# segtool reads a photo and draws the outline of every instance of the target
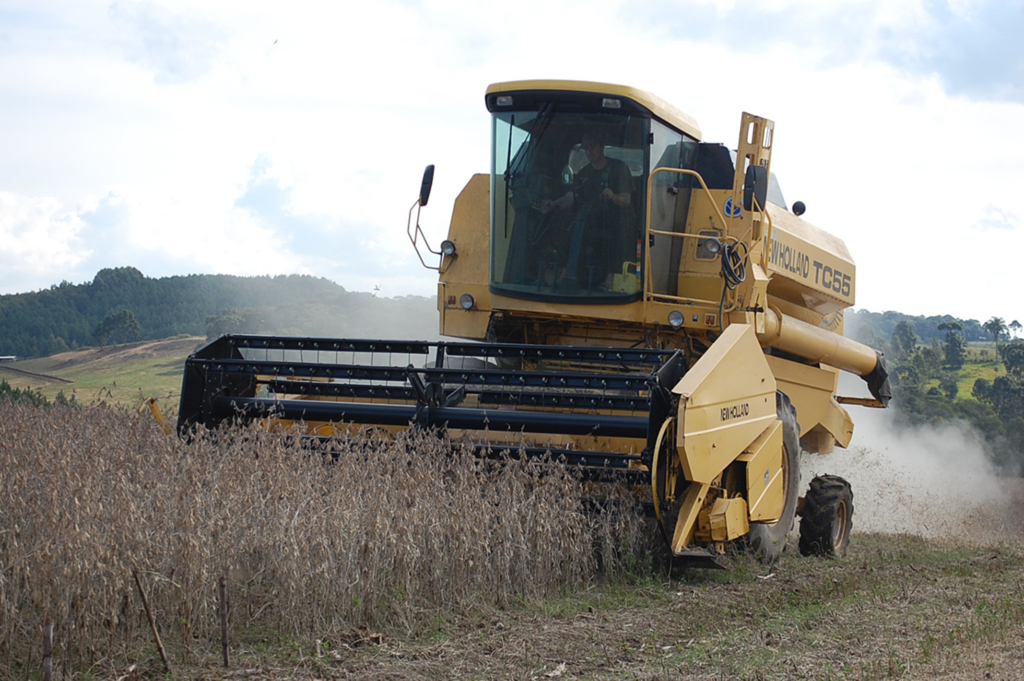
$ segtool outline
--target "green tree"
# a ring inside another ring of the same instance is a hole
[[[898,323],[893,331],[891,339],[891,345],[894,356],[892,360],[896,363],[904,361],[913,354],[917,344],[918,339],[910,322],[903,320]]]
[[[991,382],[983,378],[977,378],[972,388],[972,395],[978,400],[982,402],[990,402],[992,397],[992,386]]]
[[[1020,340],[1016,340],[999,347],[999,353],[1006,367],[1008,373],[1019,376],[1024,376],[1024,341]]]
[[[946,331],[944,347],[946,366],[957,370],[963,367],[966,360],[966,343],[962,332],[963,326],[958,322],[954,321],[939,323],[938,329]]]
[[[1008,422],[1016,418],[1024,418],[1024,379],[1019,375],[1010,374],[996,377],[992,383],[990,402],[1004,423]]]
[[[139,337],[141,328],[134,314],[130,310],[124,309],[107,316],[97,325],[93,332],[93,337],[101,347],[111,340],[116,344],[119,340],[126,343]]]
[[[105,288],[116,289],[124,287],[136,286],[141,283],[145,278],[143,274],[137,269],[133,267],[121,267],[117,268],[109,268],[101,269],[95,276],[93,280],[93,285],[99,288]]]
[[[1020,332],[1022,328],[1024,328],[1018,320],[1014,320],[1007,326],[1012,333],[1015,338]]]
[[[928,381],[939,377],[942,371],[943,359],[943,354],[938,345],[921,345],[909,360],[908,364],[916,369],[919,380],[922,384]]]
[[[939,387],[944,395],[951,401],[957,397],[959,388],[956,373],[945,373],[940,379]]]
[[[27,403],[36,406],[45,406],[48,404],[46,399],[39,393],[30,389],[21,389],[12,387],[5,379],[0,381],[0,400],[6,400],[12,402],[18,402]]]
[[[225,334],[250,333],[256,332],[262,321],[259,317],[259,311],[252,309],[239,310],[232,307],[224,309],[220,315],[206,316],[206,331],[207,339],[211,340]]]
[[[987,332],[993,336],[994,342],[998,343],[1000,339],[1006,335],[1008,328],[1003,318],[994,316],[982,325]]]

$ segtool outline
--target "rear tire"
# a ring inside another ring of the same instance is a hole
[[[760,522],[751,523],[748,538],[748,545],[754,553],[762,562],[770,564],[777,560],[786,545],[787,537],[793,526],[799,494],[799,428],[796,417],[796,411],[788,396],[777,391],[777,412],[783,428],[783,479],[785,500],[782,514],[778,520],[770,523]]]
[[[850,484],[840,476],[824,475],[812,479],[801,514],[799,548],[803,556],[843,557],[846,553],[852,528],[853,504],[853,494]]]

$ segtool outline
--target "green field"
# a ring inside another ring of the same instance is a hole
[[[988,342],[980,342],[976,343],[969,343],[967,349],[967,361],[957,373],[958,399],[973,399],[972,394],[973,387],[977,379],[985,379],[991,383],[996,377],[1006,374],[1006,370],[999,356],[994,343]],[[926,388],[940,387],[940,379],[934,379],[926,383]]]
[[[0,379],[5,380],[14,388],[35,390],[51,402],[60,394],[84,404],[101,402],[133,408],[139,406],[147,397],[156,397],[165,412],[177,409],[185,358],[205,340],[201,337],[181,337],[159,341],[149,341],[104,348],[87,348],[36,359],[0,364]]]

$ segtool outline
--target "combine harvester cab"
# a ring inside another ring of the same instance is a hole
[[[718,565],[729,541],[744,540],[767,561],[777,557],[799,513],[804,554],[844,554],[851,525],[852,491],[840,477],[815,478],[804,501],[798,491],[800,450],[824,454],[849,443],[854,426],[842,402],[884,407],[890,395],[884,363],[877,351],[842,337],[843,310],[855,302],[855,265],[842,241],[801,219],[802,203],[789,212],[770,168],[774,123],[743,113],[737,149],[702,141],[697,122],[649,93],[621,86],[571,81],[522,81],[491,85],[484,100],[492,116],[492,172],[472,177],[455,202],[448,238],[433,251],[419,225],[420,209],[427,204],[434,170],[428,167],[406,230],[424,265],[437,271],[441,335],[460,340],[448,342],[224,336],[187,359],[178,424],[180,432],[241,417],[323,438],[355,435],[367,428],[433,427],[475,447],[483,456],[522,456],[580,466],[591,480],[615,479],[635,486],[660,524],[673,553],[697,564]],[[840,369],[864,377],[872,398],[841,398],[835,393]]]

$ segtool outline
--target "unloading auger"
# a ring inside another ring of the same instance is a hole
[[[437,271],[441,335],[459,340],[436,342],[224,335],[187,359],[178,422],[180,432],[234,418],[253,419],[315,437],[356,436],[365,429],[434,428],[476,448],[482,456],[520,456],[578,466],[593,480],[615,479],[634,486],[660,522],[673,554],[701,564],[717,564],[728,542],[743,539],[767,561],[778,557],[797,514],[801,515],[800,549],[807,554],[842,555],[848,545],[853,506],[850,485],[837,476],[816,477],[803,499],[798,492],[800,451],[822,454],[849,445],[854,425],[842,403],[884,407],[890,396],[884,361],[877,351],[843,337],[843,310],[854,304],[855,266],[843,242],[803,220],[800,201],[789,211],[770,168],[774,123],[743,113],[737,150],[702,141],[697,122],[649,93],[623,86],[571,81],[522,81],[491,85],[484,98],[492,117],[492,172],[472,177],[455,202],[448,238],[433,251],[419,225],[420,210],[428,202],[434,169],[428,166],[419,196],[410,210],[407,232],[424,265]],[[837,397],[839,370],[862,376],[872,397]]]

